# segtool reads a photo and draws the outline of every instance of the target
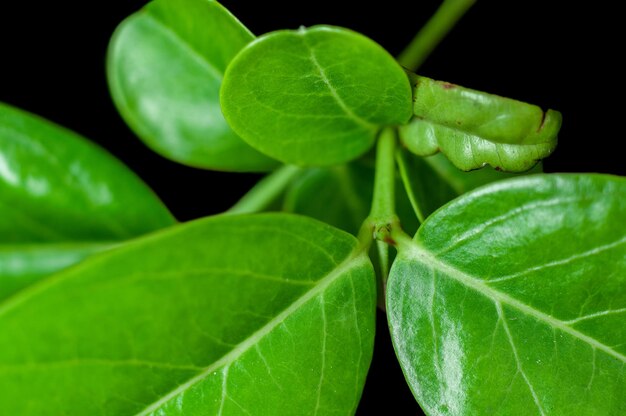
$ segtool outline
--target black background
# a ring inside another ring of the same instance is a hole
[[[421,68],[420,74],[560,110],[564,117],[559,146],[545,164],[545,171],[625,173],[623,124],[624,67],[616,61],[623,55],[623,24],[611,3],[533,0],[478,0],[477,4]],[[0,2],[0,100],[33,112],[76,131],[100,144],[127,164],[155,190],[181,221],[224,211],[258,179],[259,175],[216,173],[188,168],[166,160],[148,150],[128,129],[116,112],[109,97],[104,72],[104,58],[109,38],[118,23],[146,2],[138,0],[78,3],[59,1]],[[320,0],[312,2],[266,0],[262,2],[223,0],[223,4],[257,35],[273,30],[325,23],[349,27],[373,38],[394,54],[398,53],[438,5],[438,1],[409,1],[389,0],[369,6],[361,1]],[[396,365],[381,315],[375,359],[359,414],[377,414],[372,409],[373,403],[385,404],[390,414],[414,415],[418,409]]]

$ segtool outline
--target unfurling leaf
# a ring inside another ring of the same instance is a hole
[[[388,282],[387,304],[392,337],[402,368],[416,398],[428,415],[621,415],[626,413],[626,375],[624,368],[626,361],[626,234],[626,179],[602,175],[540,175],[497,182],[462,196],[438,211],[423,224],[414,239],[402,242]]]
[[[383,48],[363,35],[343,28],[324,26],[316,26],[296,31],[279,31],[262,36],[244,48],[233,60],[227,69],[221,93],[221,101],[224,113],[231,127],[248,143],[262,152],[286,163],[301,165],[330,165],[349,161],[361,155],[370,148],[381,126],[403,124],[409,121],[411,114],[411,92],[409,80],[403,70]]]
[[[537,106],[498,96],[419,76],[412,76],[414,84],[414,118],[411,123],[400,128],[400,137],[407,148],[417,155],[424,156],[432,155],[440,151],[448,157],[454,165],[463,170],[478,169],[488,164],[499,170],[521,172],[530,169],[540,160],[548,156],[555,148],[562,118],[559,112],[552,110],[544,111]]]

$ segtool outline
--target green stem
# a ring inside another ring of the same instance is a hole
[[[374,187],[372,205],[370,214],[366,222],[370,225],[374,239],[391,243],[388,237],[391,230],[392,226],[398,224],[398,218],[395,212],[395,164],[396,132],[392,129],[384,129],[378,139],[376,159]]]
[[[466,12],[477,0],[444,0],[442,4],[431,18],[417,34],[407,47],[402,52],[398,58],[399,63],[408,69],[415,71],[424,61]]]
[[[380,241],[376,241],[376,247],[380,264],[380,268],[381,276],[383,284],[388,280],[388,278],[390,267],[389,261],[390,261],[389,249],[389,245],[387,243]]]
[[[418,201],[411,187],[411,180],[409,174],[409,169],[408,162],[406,159],[406,152],[399,148],[396,154],[396,159],[400,175],[402,181],[407,195],[413,209],[420,223],[424,223],[425,217]]]
[[[237,214],[254,213],[262,211],[267,208],[283,193],[285,189],[302,169],[291,165],[284,165],[268,175],[260,181],[234,205],[225,213],[229,214]]]
[[[396,243],[396,249],[400,252],[402,252],[410,249],[414,243],[412,238],[408,235],[399,227],[394,227],[391,232],[391,237]]]
[[[370,252],[370,255],[377,255],[379,261],[380,273],[377,277],[378,291],[379,297],[378,302],[381,309],[385,310],[385,291],[389,268],[389,244],[395,245],[391,236],[392,228],[399,228],[399,221],[395,211],[395,161],[394,157],[397,143],[396,130],[391,128],[386,128],[381,132],[377,142],[373,196],[370,214],[361,226],[358,237],[362,249]],[[371,244],[376,239],[376,245],[373,254],[370,250]]]

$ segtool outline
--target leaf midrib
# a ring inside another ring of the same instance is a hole
[[[161,29],[163,34],[175,43],[179,45],[182,49],[188,52],[192,59],[206,69],[220,82],[223,80],[224,72],[218,69],[209,59],[196,49],[183,37],[166,23],[158,18],[148,11],[141,15],[153,24]]]
[[[625,363],[626,363],[626,356],[614,350],[610,347],[587,335],[569,326],[564,322],[534,308],[506,294],[491,287],[478,278],[460,270],[438,258],[426,248],[411,240],[411,241],[401,245],[400,249],[405,251],[403,255],[405,258],[419,261],[441,272],[465,286],[472,289],[491,300],[497,305],[498,303],[505,304],[521,312],[589,344],[592,348],[600,350],[613,357]]]
[[[247,338],[238,344],[228,353],[210,365],[204,368],[202,372],[172,390],[160,399],[154,402],[135,415],[136,416],[145,416],[157,410],[179,394],[187,390],[203,380],[222,367],[231,364],[251,348],[255,347],[264,337],[268,335],[288,318],[293,313],[316,296],[321,293],[336,281],[351,270],[367,263],[367,258],[361,248],[357,247],[347,258],[334,269],[318,281],[316,285],[297,299],[275,317]]]
[[[348,118],[369,130],[375,130],[379,127],[358,115],[350,108],[339,94],[337,90],[331,82],[327,75],[325,70],[319,62],[314,49],[309,42],[305,32],[299,32],[306,48],[309,50],[310,60],[314,67],[318,72],[322,81],[326,86],[329,92],[339,107],[341,108]]]

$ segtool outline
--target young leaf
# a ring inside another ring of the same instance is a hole
[[[397,156],[399,169],[406,193],[420,222],[424,222],[426,218],[443,205],[455,198],[480,186],[496,181],[514,177],[520,174],[498,171],[488,166],[484,168],[468,172],[459,171],[445,156],[438,154],[427,157],[417,157],[402,149]],[[542,166],[540,162],[533,169],[523,174],[533,174],[542,172]]]
[[[481,92],[419,76],[413,76],[415,86],[414,97],[414,109],[415,117],[410,124],[400,129],[400,136],[407,148],[416,154],[422,156],[432,155],[440,151],[446,155],[454,165],[463,170],[478,169],[488,164],[497,169],[514,172],[522,172],[529,169],[542,159],[548,156],[555,148],[562,118],[559,112],[552,110],[544,111],[537,106],[498,96]]]
[[[25,112],[0,103],[0,288],[0,298],[27,284],[35,278],[78,260],[94,250],[106,247],[109,242],[127,239],[173,224],[175,220],[149,188],[127,168],[100,148],[71,132]]]
[[[343,415],[355,412],[374,347],[375,283],[371,264],[354,237],[314,220],[283,214],[266,214],[255,216],[218,216],[179,226],[133,242],[90,259],[35,286],[0,306],[0,414],[28,416],[45,414],[160,415],[254,415],[300,414]]]
[[[421,227],[414,240],[401,241],[398,258],[393,267],[388,285],[387,304],[393,341],[404,373],[418,401],[429,415],[530,415],[577,414],[620,415],[626,411],[624,365],[626,361],[626,235],[622,226],[626,217],[626,179],[602,175],[534,175],[489,185],[459,198],[434,214]]]
[[[244,48],[227,69],[221,93],[221,101],[226,118],[233,129],[252,146],[269,155],[284,162],[299,165],[331,165],[352,160],[370,148],[381,126],[407,123],[411,115],[411,87],[405,73],[392,57],[376,43],[362,35],[342,28],[326,26],[317,26],[296,31],[279,31],[262,36]]]
[[[229,128],[222,115],[219,103],[219,89],[226,66],[242,47],[254,39],[253,35],[233,16],[214,0],[155,0],[123,22],[116,31],[110,46],[107,65],[111,94],[121,114],[138,136],[155,151],[168,158],[190,166],[229,171],[260,171],[272,169],[277,163],[248,146]]]

